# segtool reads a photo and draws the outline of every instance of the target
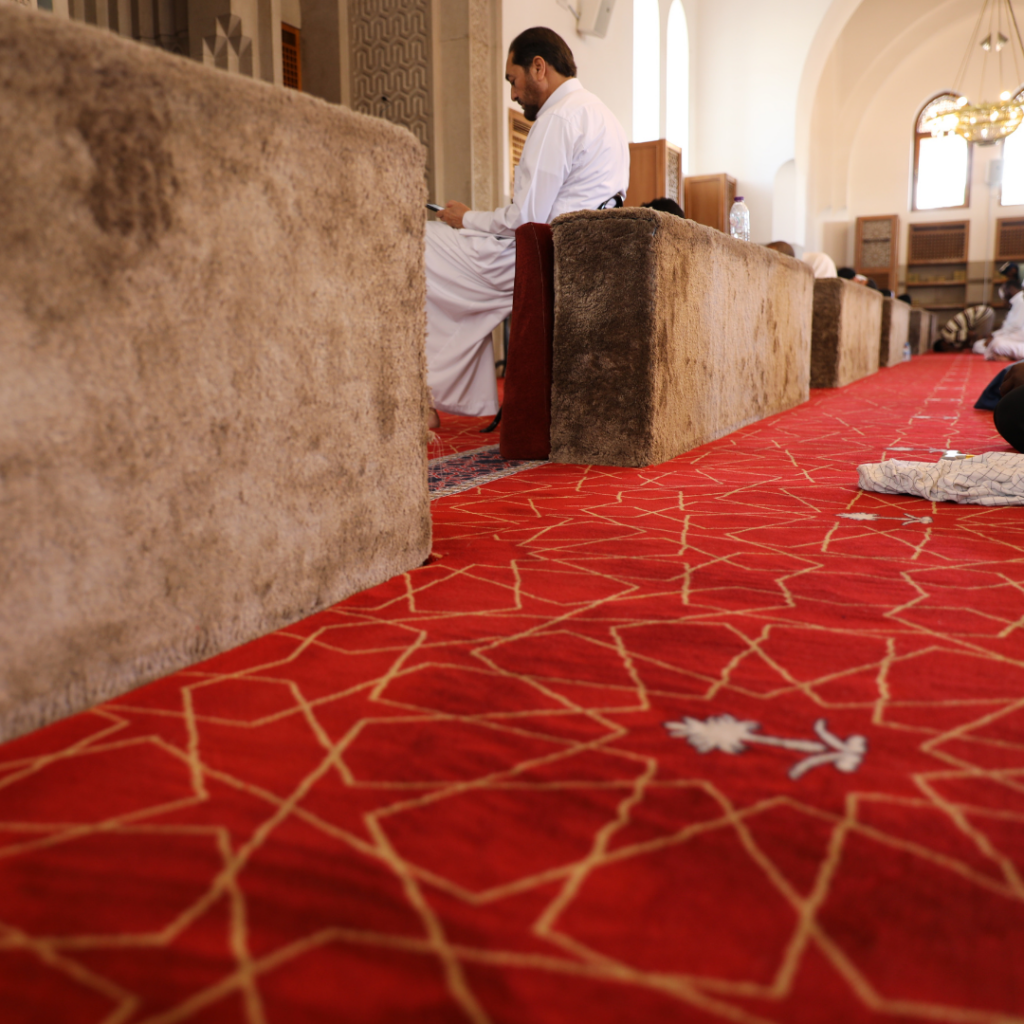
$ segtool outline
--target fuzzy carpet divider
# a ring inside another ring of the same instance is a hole
[[[975,355],[925,355],[643,471],[547,464],[435,502],[432,562],[291,626],[0,748],[0,1004],[5,1022],[478,1022],[548,1024],[655,1022],[1024,1021],[1024,530],[1019,510],[947,505],[857,491],[856,465],[891,455],[1006,449],[987,415],[970,407],[995,370]]]

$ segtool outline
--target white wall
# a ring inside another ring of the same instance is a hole
[[[797,100],[804,68],[820,23],[836,0],[703,0],[697,5],[687,5],[694,70],[691,88],[696,108],[691,131],[690,174],[726,172],[737,178],[737,191],[745,196],[751,211],[751,239],[765,243],[773,238],[773,200],[775,177],[781,166],[796,156]],[[700,7],[690,18],[692,6]]]
[[[911,192],[914,124],[920,108],[933,94],[951,88],[977,17],[977,0],[947,0],[937,8],[933,0],[901,0],[903,21],[893,19],[891,0],[867,0],[840,39],[823,76],[815,120],[817,157],[811,195],[820,243],[838,263],[853,263],[853,231],[836,231],[835,224],[852,225],[858,215],[899,214],[901,222],[900,264],[905,263],[908,223],[970,219],[970,260],[981,261],[992,259],[994,220],[999,217],[1024,215],[1023,206],[1003,207],[986,182],[988,161],[999,156],[1002,146],[974,147],[970,208],[911,212]],[[965,90],[973,97],[978,76],[969,72]]]
[[[849,167],[848,189],[850,218],[881,213],[898,213],[901,218],[900,263],[906,262],[907,224],[970,218],[969,259],[979,261],[992,259],[994,239],[991,234],[996,217],[1024,216],[1024,206],[1000,207],[998,192],[987,185],[987,164],[1001,155],[1001,144],[987,147],[973,146],[970,207],[911,212],[911,184],[914,122],[923,103],[936,92],[949,87],[940,70],[962,58],[964,33],[970,31],[972,24],[956,24],[915,51],[892,70],[868,106],[854,138]]]

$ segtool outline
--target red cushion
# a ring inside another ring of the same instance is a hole
[[[554,311],[553,245],[551,227],[542,223],[529,223],[516,230],[516,268],[507,362],[505,375],[500,442],[500,453],[503,459],[548,459],[550,452],[550,439],[553,319]]]

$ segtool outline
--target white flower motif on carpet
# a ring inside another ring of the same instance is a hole
[[[874,513],[861,513],[839,513],[836,517],[859,521],[897,520],[903,525],[925,525],[934,522],[931,516],[914,516],[908,513],[901,516],[884,516]]]
[[[813,728],[819,740],[810,740],[776,737],[759,733],[760,723],[749,720],[742,721],[729,714],[708,717],[705,722],[688,716],[678,721],[671,721],[663,724],[673,738],[685,739],[701,754],[718,751],[734,755],[744,753],[750,744],[760,744],[804,753],[808,755],[790,769],[787,775],[794,780],[816,767],[831,764],[840,772],[851,773],[858,769],[868,749],[866,736],[852,735],[844,741],[828,731],[826,719],[817,719]]]

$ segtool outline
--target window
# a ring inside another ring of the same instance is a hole
[[[689,100],[688,93],[688,33],[685,14],[680,0],[673,0],[669,12],[667,28],[666,103],[666,139],[682,149],[682,166],[684,175],[687,169],[688,113]]]
[[[913,210],[925,210],[968,206],[969,199],[970,146],[963,138],[952,133],[933,136],[926,125],[935,119],[956,112],[959,97],[954,93],[944,93],[929,100],[919,114],[915,128]]]
[[[1003,141],[1003,168],[1001,198],[1001,206],[1024,205],[1024,124]],[[1024,87],[1014,97],[1016,103],[1024,104]]]
[[[634,0],[633,76],[633,142],[657,140],[660,136],[660,13],[658,0]]]

